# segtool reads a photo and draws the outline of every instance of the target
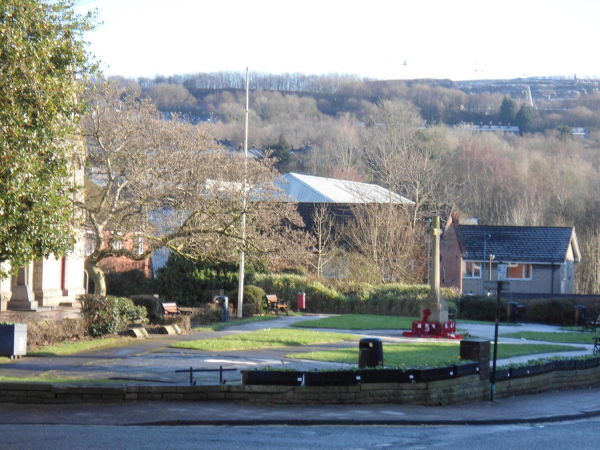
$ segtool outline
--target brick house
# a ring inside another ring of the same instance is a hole
[[[143,273],[145,277],[150,278],[153,274],[151,257],[138,261],[123,257],[106,257],[98,265],[104,273],[124,272],[134,270],[138,270]],[[131,239],[125,240],[113,240],[113,244],[117,250],[124,248],[138,254],[144,254],[146,244],[143,238],[141,236]],[[90,236],[86,241],[86,250],[85,255],[87,256],[93,252],[94,248],[94,241]],[[105,236],[106,240],[109,240],[110,233],[107,232]]]
[[[536,294],[573,294],[575,289],[575,264],[581,262],[581,254],[574,227],[481,226],[460,224],[457,215],[453,213],[447,223],[441,243],[441,270],[442,286],[456,288],[463,293],[477,295],[487,295],[482,283],[490,278],[490,266],[492,280],[498,280],[498,263],[507,264],[507,278],[510,282],[511,293]],[[490,254],[493,258],[490,264]]]

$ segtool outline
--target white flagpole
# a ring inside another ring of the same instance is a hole
[[[249,105],[249,71],[247,66],[246,71],[246,101],[245,124],[244,151],[244,177],[242,189],[242,247],[240,253],[239,283],[238,292],[238,300],[237,317],[242,318],[243,295],[244,295],[245,260],[246,218],[246,181],[248,149],[248,127]]]

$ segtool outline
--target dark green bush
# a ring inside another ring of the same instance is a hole
[[[210,265],[203,263],[197,263],[176,255],[171,254],[166,265],[158,271],[156,282],[158,291],[161,296],[177,303],[181,306],[198,306],[212,301],[210,291],[220,289],[227,291],[235,288],[238,284],[238,273],[235,266],[223,264]]]
[[[458,300],[458,312],[457,319],[488,321],[495,321],[497,304],[495,297],[486,297],[464,296]],[[500,321],[506,321],[507,315],[507,300],[503,299],[502,298],[500,306]]]
[[[144,307],[146,310],[148,319],[153,323],[157,323],[162,318],[163,314],[161,300],[157,298],[152,295],[144,294],[134,295],[130,296],[130,298],[136,306]]]
[[[523,302],[526,306],[526,311],[524,316],[521,320],[525,322],[542,323],[556,325],[575,325],[575,309],[574,304],[571,300],[553,299],[539,299]]]
[[[260,287],[252,285],[248,285],[244,287],[243,306],[248,305],[252,305],[252,308],[248,308],[248,312],[252,311],[253,315],[264,312],[264,305],[265,291]],[[238,294],[239,289],[235,289],[228,292],[227,294],[229,301],[229,305],[235,309],[237,308]],[[243,314],[247,311],[243,310]],[[243,317],[247,317],[245,313]]]
[[[147,312],[145,307],[135,306],[131,299],[107,296],[83,295],[79,297],[82,307],[82,313],[87,328],[90,335],[95,337],[110,334],[115,334],[125,329],[134,319],[141,318],[143,322],[146,321]]]
[[[123,272],[110,272],[105,274],[107,290],[107,295],[122,297],[131,297],[132,295],[143,294],[149,294],[155,291],[155,280],[147,278],[143,271],[135,269]]]

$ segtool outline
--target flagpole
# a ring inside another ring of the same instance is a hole
[[[237,318],[242,318],[242,312],[244,289],[245,265],[246,224],[246,189],[248,146],[248,127],[249,105],[249,71],[247,66],[246,71],[246,100],[245,123],[244,152],[244,176],[242,190],[242,233],[241,238],[242,247],[240,253],[239,281],[238,294]]]

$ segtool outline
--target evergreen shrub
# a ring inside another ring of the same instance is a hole
[[[82,307],[82,312],[86,327],[90,335],[95,337],[110,334],[116,334],[124,329],[135,319],[141,318],[142,322],[147,321],[147,313],[146,308],[134,305],[132,300],[125,298],[94,295],[83,295],[79,297]]]
[[[179,306],[196,306],[212,302],[210,291],[220,289],[226,291],[234,289],[238,284],[238,273],[235,266],[226,264],[209,265],[205,263],[197,263],[171,253],[165,267],[158,270],[156,282],[158,291],[161,296],[179,304]]]
[[[148,294],[143,294],[139,295],[134,295],[130,296],[130,298],[136,306],[144,307],[146,310],[148,319],[153,323],[159,322],[163,315],[162,305],[160,299]]]
[[[247,311],[243,309],[243,317],[247,317],[245,313],[250,311],[252,315],[262,313],[264,312],[264,305],[265,291],[260,287],[252,285],[248,285],[244,287],[243,308],[247,305],[252,305],[252,307],[249,306]],[[237,308],[238,294],[238,288],[227,292],[230,307]]]
[[[121,297],[131,297],[132,295],[147,294],[152,293],[155,289],[155,280],[147,278],[143,271],[135,269],[123,272],[109,272],[105,274],[107,295]]]

